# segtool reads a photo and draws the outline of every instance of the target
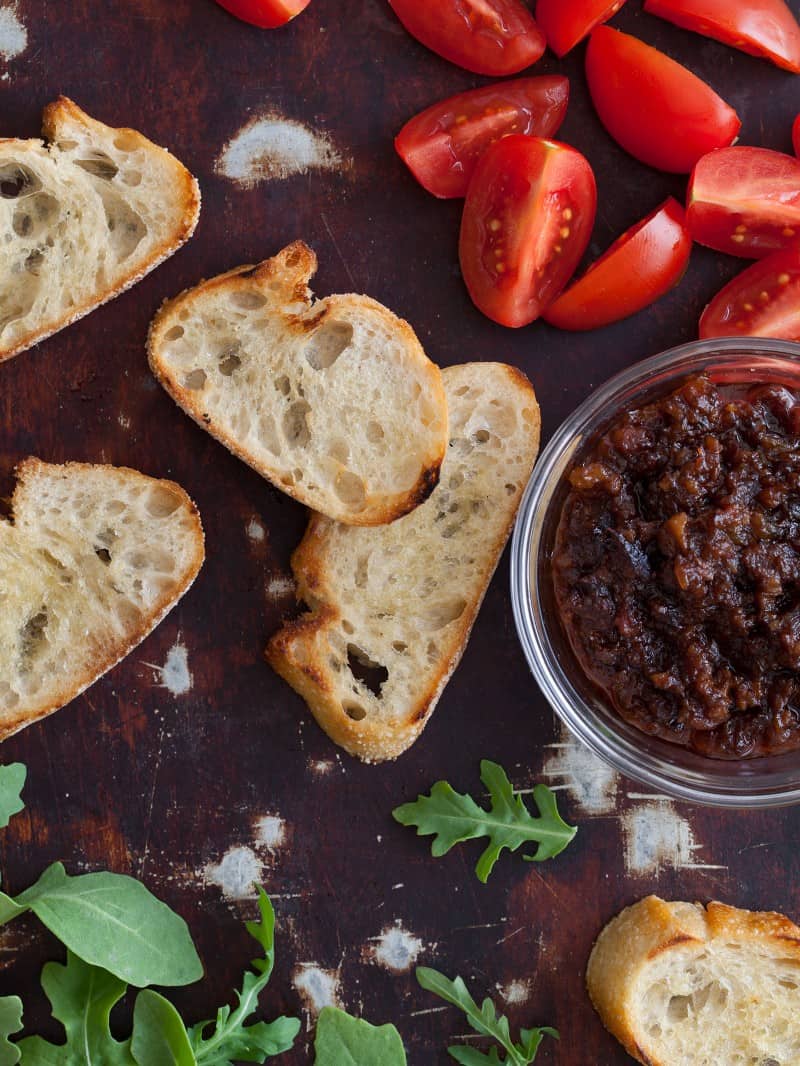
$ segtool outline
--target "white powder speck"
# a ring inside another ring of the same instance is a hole
[[[369,953],[379,965],[394,973],[401,973],[409,971],[425,947],[422,941],[404,929],[398,919],[393,926],[385,928],[379,936],[369,939],[375,946],[369,949]]]
[[[587,815],[600,815],[610,813],[615,810],[619,786],[619,777],[615,771],[572,735],[562,726],[561,741],[548,746],[552,753],[547,757],[543,771],[544,776],[556,782],[550,786],[554,791],[566,790]]]
[[[286,178],[296,174],[304,174],[311,170],[323,170],[339,168],[342,163],[341,155],[327,136],[300,123],[273,113],[252,119],[225,146],[216,164],[216,172],[245,187],[251,187],[261,182]]]
[[[321,776],[325,776],[332,772],[335,765],[333,761],[329,760],[316,760],[311,763],[312,772]]]
[[[285,823],[281,818],[275,815],[265,815],[258,818],[255,824],[255,843],[273,853],[284,842],[286,830]]]
[[[290,578],[279,575],[270,579],[266,586],[266,596],[275,602],[295,593],[295,584]]]
[[[180,637],[169,651],[163,667],[148,663],[143,663],[161,677],[159,686],[168,689],[173,696],[184,695],[192,689],[193,678],[188,665],[188,654],[186,646],[182,643]]]
[[[690,823],[679,814],[670,801],[659,801],[640,805],[625,813],[622,818],[626,868],[630,874],[653,876],[668,868],[689,868],[707,870],[726,869],[726,867],[697,862],[695,854],[704,845],[697,843]]]
[[[27,31],[19,16],[16,4],[0,6],[0,57],[7,61],[11,60],[24,52],[28,43]]]
[[[339,999],[339,977],[336,971],[325,970],[312,963],[303,963],[295,970],[292,983],[303,999],[307,1008],[312,1014],[317,1015],[325,1006],[340,1006]]]
[[[530,981],[518,980],[513,980],[506,986],[496,985],[496,987],[507,1004],[511,1006],[523,1004],[528,1001],[531,991]]]
[[[117,421],[120,427],[125,430],[129,430],[131,427],[131,421],[128,417],[123,414],[120,414]]]
[[[257,519],[253,518],[247,525],[246,530],[248,537],[254,542],[259,543],[264,541],[265,537],[265,529],[261,522]]]
[[[222,891],[223,896],[232,900],[250,899],[256,896],[255,884],[261,881],[263,865],[254,852],[249,847],[237,846],[229,849],[218,864],[208,864],[204,871],[204,878],[207,882],[217,885]]]

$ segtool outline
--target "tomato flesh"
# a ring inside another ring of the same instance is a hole
[[[591,96],[598,114],[607,131],[625,150],[644,163],[667,172],[688,173],[702,156],[714,149],[731,144],[742,126],[737,114],[704,82],[687,69],[661,52],[636,38],[602,25],[592,32],[587,52],[586,68]]]
[[[800,113],[796,118],[793,124],[792,136],[794,152],[796,156],[800,157]]]
[[[680,281],[688,265],[692,244],[682,206],[670,197],[663,205],[616,240],[602,257],[592,264],[584,275],[570,286],[544,311],[543,318],[552,325],[569,330],[586,330],[601,327],[629,316],[647,307],[669,291]]]
[[[285,25],[308,6],[311,0],[217,0],[218,4],[240,19],[261,28],[275,28]]]
[[[695,168],[689,184],[687,218],[693,239],[716,250],[743,257],[760,258],[791,245],[800,234],[800,159],[767,149],[737,146],[715,152],[703,158]]]
[[[700,339],[727,336],[755,336],[800,341],[800,243],[790,248],[776,253],[750,266],[726,285],[707,307],[700,320]]]
[[[537,61],[545,50],[545,39],[529,11],[520,0],[439,0],[438,4],[427,0],[388,0],[407,31],[424,45],[449,61],[476,73],[494,76],[505,76],[519,72]]]
[[[596,184],[590,165],[580,153],[566,145],[533,137],[512,134],[491,145],[480,159],[467,192],[461,230],[459,251],[462,273],[473,302],[485,315],[504,326],[519,327],[534,321],[570,279],[589,241],[596,212]]]
[[[396,150],[422,186],[439,198],[463,198],[478,160],[489,145],[504,136],[515,133],[547,138],[554,135],[563,121],[569,97],[569,82],[566,77],[555,75],[535,78],[525,78],[493,85],[456,95],[430,107],[407,122],[395,139]]]
[[[800,72],[800,27],[784,0],[680,0],[646,0],[645,10],[677,25],[715,39],[750,54],[766,58],[783,68],[796,73]]]
[[[595,27],[608,20],[619,11],[625,0],[557,0],[538,0],[536,8],[536,19],[551,49],[561,58],[565,55],[591,32]]]

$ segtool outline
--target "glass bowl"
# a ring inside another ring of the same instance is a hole
[[[638,407],[678,387],[688,376],[704,371],[714,380],[728,384],[781,383],[800,390],[800,344],[748,338],[689,343],[633,365],[600,387],[561,425],[541,455],[521,503],[512,542],[511,583],[513,609],[518,634],[530,668],[545,697],[573,734],[618,771],[673,797],[698,804],[732,808],[760,808],[800,802],[800,751],[740,761],[712,759],[644,733],[626,722],[610,707],[582,672],[562,629],[555,604],[550,565],[554,538],[567,488],[565,476],[583,451],[623,409]]]

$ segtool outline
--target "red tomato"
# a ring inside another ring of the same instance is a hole
[[[476,73],[495,76],[506,76],[518,72],[536,62],[545,50],[545,39],[528,10],[520,0],[388,0],[408,32],[427,47],[449,61]]]
[[[750,266],[726,285],[707,307],[700,320],[700,338],[729,336],[756,336],[800,341],[800,245],[796,244],[790,248],[776,253]]]
[[[743,257],[761,258],[777,250],[788,247],[800,233],[800,159],[763,148],[737,146],[714,152],[699,161],[689,183],[687,218],[693,239],[716,250]]]
[[[544,33],[548,45],[559,57],[563,57],[597,26],[611,18],[622,6],[625,0],[538,0],[536,8],[536,19]]]
[[[667,0],[646,0],[645,10],[685,28],[713,38],[750,54],[770,59],[779,66],[794,72],[800,72],[800,27],[784,0]]]
[[[473,302],[484,314],[501,324],[517,328],[537,319],[543,308],[555,298],[575,270],[591,235],[596,209],[596,184],[590,165],[580,153],[566,145],[533,137],[512,135],[495,142],[479,160],[466,196],[459,248],[462,273]]]
[[[800,115],[799,113],[794,122],[792,131],[793,145],[796,156],[800,157]]]
[[[218,4],[242,20],[262,28],[274,28],[284,25],[305,9],[311,0],[217,0]]]
[[[546,137],[554,135],[563,121],[569,97],[569,81],[565,76],[554,75],[500,83],[460,94],[432,106],[408,121],[395,140],[396,150],[422,186],[439,198],[465,197],[471,176],[479,158],[490,144],[502,137],[514,133]]]
[[[737,114],[704,82],[688,70],[656,49],[629,35],[603,25],[593,31],[587,51],[586,68],[591,96],[599,116],[608,131],[624,149],[641,161],[662,171],[688,173],[701,157],[711,150],[730,144],[738,134],[741,124]]]
[[[692,245],[683,208],[670,197],[661,207],[623,234],[588,270],[545,310],[543,317],[552,325],[569,330],[587,330],[603,326],[632,315],[660,298],[679,282],[687,267]]]

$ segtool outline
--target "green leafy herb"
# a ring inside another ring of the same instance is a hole
[[[504,1015],[499,1015],[492,1000],[487,997],[480,1008],[470,994],[463,980],[459,977],[452,981],[438,971],[424,967],[417,967],[416,974],[419,984],[424,988],[463,1011],[471,1027],[481,1035],[493,1038],[507,1054],[505,1058],[500,1058],[497,1049],[493,1047],[487,1055],[471,1047],[459,1045],[448,1047],[448,1053],[463,1066],[526,1066],[535,1060],[540,1045],[545,1035],[558,1039],[558,1031],[549,1027],[520,1030],[520,1040],[517,1044],[512,1040],[508,1020]]]
[[[203,969],[185,922],[147,890],[143,884],[128,876],[105,872],[69,877],[60,863],[55,863],[44,872],[38,882],[14,899],[0,893],[0,923],[31,909],[49,930],[84,962],[105,969],[126,983],[141,987],[151,984],[178,986],[194,982],[202,976]]]
[[[130,1041],[118,1042],[111,1035],[109,1024],[110,1011],[125,994],[126,984],[105,971],[87,964],[72,952],[68,952],[66,965],[50,962],[42,970],[42,985],[51,1004],[53,1016],[63,1025],[66,1033],[66,1044],[55,1045],[37,1036],[24,1038],[18,1045],[24,1066],[136,1066],[130,1047]]]
[[[541,861],[554,857],[564,850],[575,836],[577,829],[566,824],[559,814],[554,794],[547,786],[539,784],[534,788],[533,795],[540,817],[532,817],[520,796],[515,796],[509,778],[500,765],[484,759],[481,763],[481,780],[490,792],[491,806],[488,811],[476,803],[471,796],[455,792],[447,782],[441,781],[434,785],[429,796],[422,795],[415,802],[402,805],[393,811],[394,818],[405,826],[417,826],[418,836],[436,834],[431,849],[434,857],[441,857],[459,842],[489,836],[490,842],[477,863],[476,872],[479,879],[486,882],[503,849],[515,851],[527,842],[534,841],[539,844],[535,854],[523,856],[526,861]]]
[[[146,988],[137,997],[134,1010],[131,1050],[137,1066],[196,1066],[196,1060],[183,1021],[174,1006],[162,996]]]
[[[20,763],[0,766],[0,828],[5,828],[13,816],[24,809],[25,804],[21,797],[21,792],[26,780],[27,772],[25,765]]]
[[[315,1066],[406,1066],[406,1056],[401,1037],[396,1028],[391,1023],[377,1027],[333,1007],[324,1007],[318,1021],[315,1042]]]
[[[17,1046],[9,1041],[8,1037],[22,1029],[23,1004],[20,998],[16,996],[0,997],[0,1066],[16,1066],[20,1059],[20,1052]]]
[[[198,1066],[230,1066],[233,1060],[263,1063],[267,1057],[276,1056],[291,1048],[300,1028],[300,1020],[281,1016],[271,1023],[259,1022],[248,1026],[244,1024],[257,1007],[259,994],[269,981],[274,964],[274,937],[275,915],[269,898],[263,889],[259,889],[260,922],[247,923],[246,929],[264,950],[264,957],[252,961],[253,970],[245,973],[241,991],[237,992],[238,1004],[233,1011],[227,1005],[219,1009],[216,1019],[200,1023],[189,1030],[189,1037]]]

